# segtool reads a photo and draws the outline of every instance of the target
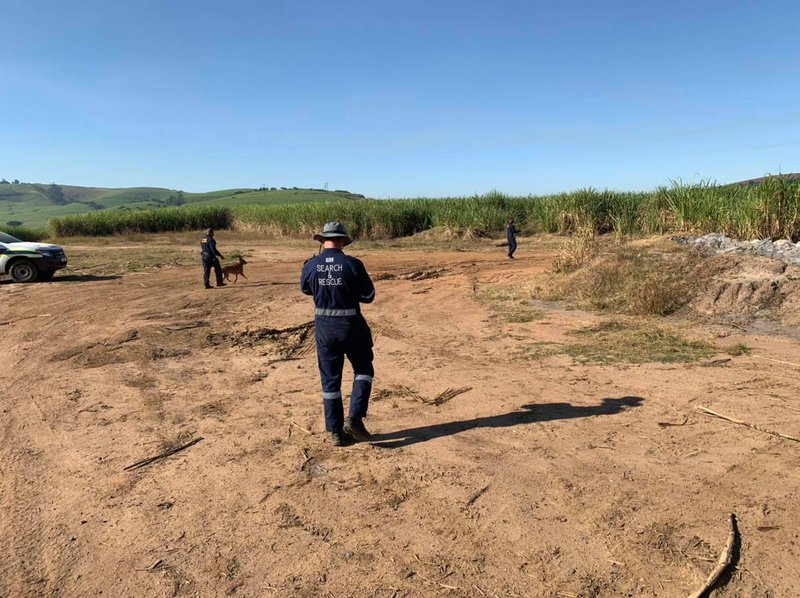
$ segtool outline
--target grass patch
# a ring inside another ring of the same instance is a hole
[[[530,292],[522,286],[507,286],[501,287],[489,286],[475,291],[474,297],[477,302],[487,308],[491,313],[491,318],[502,323],[526,323],[542,319],[546,316],[544,311],[530,305]]]
[[[522,307],[512,308],[497,314],[497,318],[506,323],[528,323],[530,322],[544,319],[545,315],[545,311],[538,309]]]
[[[605,364],[620,363],[636,364],[657,362],[666,363],[688,363],[709,357],[715,353],[713,345],[704,341],[688,339],[675,332],[666,330],[648,323],[635,324],[612,321],[570,332],[580,341],[563,346],[563,352],[580,362]]]
[[[567,333],[576,341],[562,344],[544,341],[530,342],[523,344],[516,353],[517,358],[535,361],[558,355],[568,355],[579,363],[607,365],[620,364],[669,363],[689,363],[708,358],[718,352],[713,345],[704,341],[687,338],[676,332],[654,325],[651,321],[633,322],[610,321],[593,326],[583,328]]]
[[[598,250],[598,245],[595,236],[595,232],[591,227],[587,227],[573,234],[569,239],[562,247],[556,259],[551,268],[552,273],[568,273],[574,271],[592,261],[596,255]]]
[[[749,355],[752,351],[752,349],[746,345],[742,343],[738,343],[727,349],[727,353],[732,356],[738,356]]]
[[[552,301],[563,301],[579,308],[642,316],[652,315],[663,316],[671,314],[690,302],[697,290],[698,280],[694,273],[701,259],[697,254],[682,249],[667,241],[655,242],[615,243],[607,242],[598,255],[588,262],[584,261],[576,269],[551,273],[550,277],[532,289],[534,298]]]
[[[517,358],[534,361],[539,361],[546,358],[564,353],[563,346],[555,343],[544,341],[527,342],[519,348],[516,354]]]

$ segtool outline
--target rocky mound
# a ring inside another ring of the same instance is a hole
[[[698,237],[673,237],[674,242],[712,251],[723,254],[750,255],[766,257],[793,264],[800,264],[800,243],[794,243],[785,239],[774,241],[767,239],[748,241],[742,241],[736,240],[719,233],[711,233]]]

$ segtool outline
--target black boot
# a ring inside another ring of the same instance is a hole
[[[345,438],[341,432],[331,432],[331,442],[333,446],[339,447],[345,445]]]
[[[371,440],[371,435],[364,425],[361,417],[351,416],[346,419],[344,426],[344,433],[350,436],[356,441],[365,442]]]

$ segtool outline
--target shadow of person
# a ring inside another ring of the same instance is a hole
[[[299,283],[292,282],[276,281],[272,281],[268,282],[246,282],[240,285],[249,288],[254,288],[279,285],[292,286],[297,285],[299,289]]]
[[[83,282],[102,281],[115,280],[123,277],[120,275],[102,275],[80,274],[68,274],[64,275],[57,275],[50,279],[42,282],[51,282],[55,283],[60,282]]]
[[[473,419],[418,427],[382,434],[372,434],[372,446],[384,448],[398,448],[478,428],[501,428],[540,422],[617,414],[634,407],[638,407],[644,399],[636,396],[627,396],[618,398],[603,398],[600,405],[576,406],[566,403],[525,404],[521,410],[499,415],[482,417]]]
[[[101,276],[95,275],[87,275],[71,274],[59,275],[58,274],[48,279],[35,281],[35,284],[44,284],[70,282],[81,282],[104,281],[113,280],[122,278],[122,275],[105,275]],[[20,284],[15,282],[10,278],[4,278],[0,281],[0,285],[5,285]]]

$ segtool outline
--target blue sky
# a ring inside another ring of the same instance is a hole
[[[97,186],[157,186],[194,191],[266,185],[347,189],[377,197],[465,195],[496,189],[515,194],[539,194],[581,188],[648,189],[672,179],[713,178],[723,183],[770,173],[800,171],[800,45],[797,41],[800,3],[794,1],[686,0],[658,1],[364,0],[215,0],[0,0],[0,176],[28,181]]]

